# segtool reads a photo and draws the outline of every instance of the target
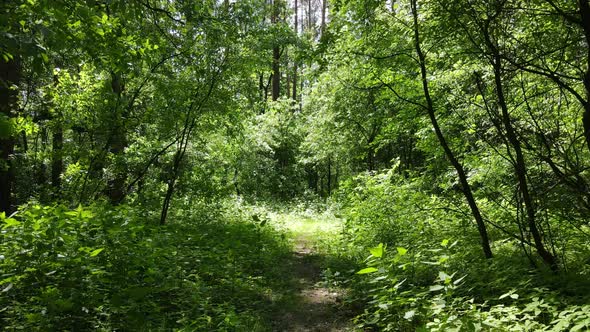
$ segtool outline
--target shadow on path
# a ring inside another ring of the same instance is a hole
[[[344,293],[340,290],[333,290],[321,285],[322,257],[314,252],[313,245],[303,234],[295,238],[295,247],[291,264],[291,273],[297,288],[290,305],[282,310],[277,317],[278,321],[274,323],[273,331],[299,332],[304,331],[353,331],[350,322],[350,318],[342,307],[341,300]]]

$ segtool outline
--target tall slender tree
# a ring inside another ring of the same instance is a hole
[[[418,63],[420,68],[420,74],[424,96],[426,103],[424,106],[428,114],[439,142],[444,151],[447,158],[455,169],[458,176],[462,191],[467,201],[470,208],[478,229],[484,254],[487,259],[493,256],[490,245],[487,229],[479,208],[475,200],[464,169],[449,146],[437,120],[435,107],[431,95],[428,80],[428,76],[426,64],[426,58],[422,49],[419,24],[417,0],[411,0],[410,2],[413,21],[413,29],[414,45]]]

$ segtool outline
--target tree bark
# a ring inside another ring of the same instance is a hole
[[[63,129],[60,123],[56,123],[53,129],[52,140],[52,160],[51,179],[55,194],[59,194],[61,187],[61,175],[63,172]],[[60,121],[60,119],[57,120]]]
[[[586,141],[588,149],[590,150],[590,7],[589,0],[579,0],[578,2],[581,19],[581,26],[583,30],[586,41],[586,65],[587,67],[583,79],[586,95],[586,100],[583,106],[584,106],[583,121],[584,134]]]
[[[293,84],[292,99],[297,102],[297,73],[298,69],[297,58],[296,60],[294,56],[293,75]],[[295,0],[294,5],[294,11],[295,15],[294,20],[294,27],[295,35],[298,36],[298,10],[299,12],[298,4],[298,0]]]
[[[280,92],[280,50],[279,45],[275,44],[273,47],[272,78],[272,100],[274,101],[278,100]],[[272,24],[278,24],[279,16],[279,0],[274,0],[273,3],[272,16],[271,20]]]
[[[4,212],[8,215],[14,211],[14,199],[13,195],[14,183],[14,172],[13,157],[16,138],[12,128],[11,119],[17,116],[18,104],[18,90],[14,88],[19,84],[21,73],[20,62],[16,56],[8,61],[0,60],[0,116],[4,128],[11,128],[5,132],[0,134],[0,212]]]
[[[112,92],[117,95],[117,105],[113,111],[112,126],[112,131],[109,138],[109,151],[115,155],[115,171],[114,178],[109,181],[107,191],[110,202],[115,205],[121,203],[125,196],[125,184],[127,180],[127,173],[125,165],[120,159],[128,145],[127,135],[124,120],[120,109],[121,96],[124,90],[124,86],[120,74],[112,72],[111,80]]]
[[[430,118],[433,128],[440,143],[447,157],[457,172],[463,193],[467,201],[477,225],[481,241],[483,251],[486,258],[493,258],[486,226],[482,217],[480,211],[474,198],[463,167],[459,162],[450,148],[441,130],[437,120],[433,101],[431,97],[427,77],[427,72],[426,68],[425,57],[421,49],[416,0],[411,0],[411,8],[414,26],[414,42],[420,68],[423,91],[426,102],[426,109]]]
[[[526,211],[527,224],[534,241],[536,251],[543,260],[552,270],[557,271],[558,267],[556,259],[545,247],[541,234],[537,226],[536,213],[536,208],[530,193],[527,178],[527,169],[521,145],[513,126],[505,96],[502,78],[502,65],[500,52],[496,44],[493,42],[489,32],[489,26],[485,26],[482,30],[486,44],[492,56],[491,64],[493,68],[496,93],[501,112],[502,121],[506,135],[508,141],[515,153],[515,160],[514,167]]]
[[[327,5],[327,1],[329,0],[322,0],[321,20],[320,31],[322,37],[324,36],[326,25],[326,19]]]

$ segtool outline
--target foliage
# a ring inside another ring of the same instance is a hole
[[[156,221],[148,222],[133,208],[121,205],[115,209],[105,206],[95,205],[71,210],[60,205],[44,206],[32,204],[22,208],[13,218],[2,217],[1,266],[2,274],[0,284],[2,290],[0,319],[5,329],[44,330],[48,329],[81,330],[136,330],[141,329],[232,330],[266,330],[271,309],[268,297],[281,292],[284,286],[280,265],[288,254],[288,247],[270,227],[261,227],[246,214],[233,209],[211,209],[186,213],[179,221],[163,227],[157,227]]]
[[[346,219],[341,244],[333,244],[333,254],[353,258],[352,265],[358,267],[354,272],[339,266],[336,279],[333,268],[327,278],[349,286],[352,291],[347,301],[352,304],[363,303],[361,312],[355,320],[360,330],[396,331],[431,330],[435,331],[472,330],[566,331],[587,328],[589,315],[585,290],[590,286],[584,279],[582,269],[559,275],[542,274],[527,267],[526,260],[520,256],[517,241],[507,240],[494,242],[493,248],[496,255],[493,261],[485,261],[478,253],[477,233],[469,226],[465,215],[449,207],[455,201],[451,196],[425,195],[424,183],[418,179],[408,180],[392,171],[380,174],[359,176],[340,187],[337,204]],[[498,237],[501,233],[494,232],[491,236]]]
[[[357,327],[367,330],[588,330],[590,181],[590,5],[588,1],[540,0],[337,0],[211,1],[119,0],[97,1],[5,0],[0,5],[0,308],[0,321],[7,329],[44,330],[271,330],[270,316],[287,286],[281,264],[288,253],[286,237],[300,235],[323,240],[320,249],[328,267],[323,273],[328,284],[350,288],[349,306],[358,310]],[[334,234],[341,218],[343,230]]]

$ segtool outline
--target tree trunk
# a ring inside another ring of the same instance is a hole
[[[279,98],[280,90],[280,50],[279,46],[275,44],[273,47],[272,78],[272,100],[275,101]],[[272,24],[278,24],[279,8],[279,0],[274,0],[273,3],[272,16],[271,20]]]
[[[58,119],[53,129],[52,140],[52,162],[51,177],[52,185],[54,189],[56,195],[58,195],[61,188],[61,175],[63,172],[63,129],[61,123],[57,123],[62,119]]]
[[[308,10],[307,14],[308,22],[308,27],[309,31],[313,31],[313,27],[312,18],[313,15],[312,10],[312,0],[308,0]]]
[[[290,83],[291,80],[289,66],[289,56],[288,58],[287,48],[285,51],[285,55],[286,71],[285,69],[286,75],[286,97],[287,99],[291,99],[291,88]]]
[[[0,133],[0,212],[4,212],[8,215],[14,211],[14,200],[13,196],[14,182],[14,167],[12,159],[14,154],[15,138],[12,127],[11,119],[15,117],[18,109],[18,91],[15,87],[19,84],[21,73],[20,63],[16,57],[8,61],[0,60],[0,122],[3,128],[10,128],[10,129]]]
[[[326,26],[326,17],[327,1],[329,0],[322,0],[321,20],[320,31],[322,38],[324,35],[324,34]]]
[[[486,226],[481,215],[480,211],[474,198],[463,167],[456,158],[449,146],[439,126],[436,116],[433,102],[431,98],[427,78],[427,72],[426,68],[425,57],[421,49],[416,0],[411,0],[411,8],[414,26],[414,42],[420,68],[423,91],[426,102],[426,109],[429,115],[433,128],[440,143],[447,157],[457,172],[463,193],[467,201],[477,225],[480,236],[483,251],[486,258],[493,257],[489,242],[489,239]]]
[[[332,183],[332,170],[331,159],[332,158],[328,157],[327,164],[327,195],[328,197],[331,195]]]
[[[514,167],[526,211],[527,223],[530,232],[533,237],[535,248],[538,254],[543,260],[552,270],[557,271],[558,267],[555,257],[546,249],[540,232],[537,226],[536,213],[536,208],[530,193],[526,176],[527,172],[526,165],[520,142],[515,132],[508,109],[508,106],[505,97],[502,79],[502,66],[500,53],[497,46],[493,41],[489,33],[489,25],[482,29],[486,43],[492,54],[492,65],[494,73],[494,80],[498,102],[500,107],[502,120],[508,141],[514,151],[516,157]]]
[[[112,72],[111,75],[111,80],[112,92],[117,95],[117,105],[113,111],[112,126],[112,131],[109,140],[109,151],[115,155],[115,171],[114,178],[109,181],[107,192],[110,202],[115,205],[121,203],[125,196],[125,184],[127,180],[127,171],[121,157],[128,146],[128,143],[124,121],[123,117],[120,110],[121,95],[124,90],[124,86],[120,74]]]
[[[297,102],[297,73],[298,69],[297,58],[296,60],[294,56],[293,75],[293,80],[292,78],[293,84],[292,99]],[[298,0],[295,0],[294,5],[294,11],[295,15],[294,20],[294,27],[295,35],[298,36],[298,10],[299,12],[298,4]]]
[[[587,67],[584,76],[583,81],[586,93],[586,100],[584,104],[583,122],[584,134],[586,141],[588,149],[590,149],[590,7],[589,0],[579,0],[578,2],[581,19],[581,26],[583,30],[586,41],[586,45],[585,45],[587,53],[586,58],[586,65]]]

